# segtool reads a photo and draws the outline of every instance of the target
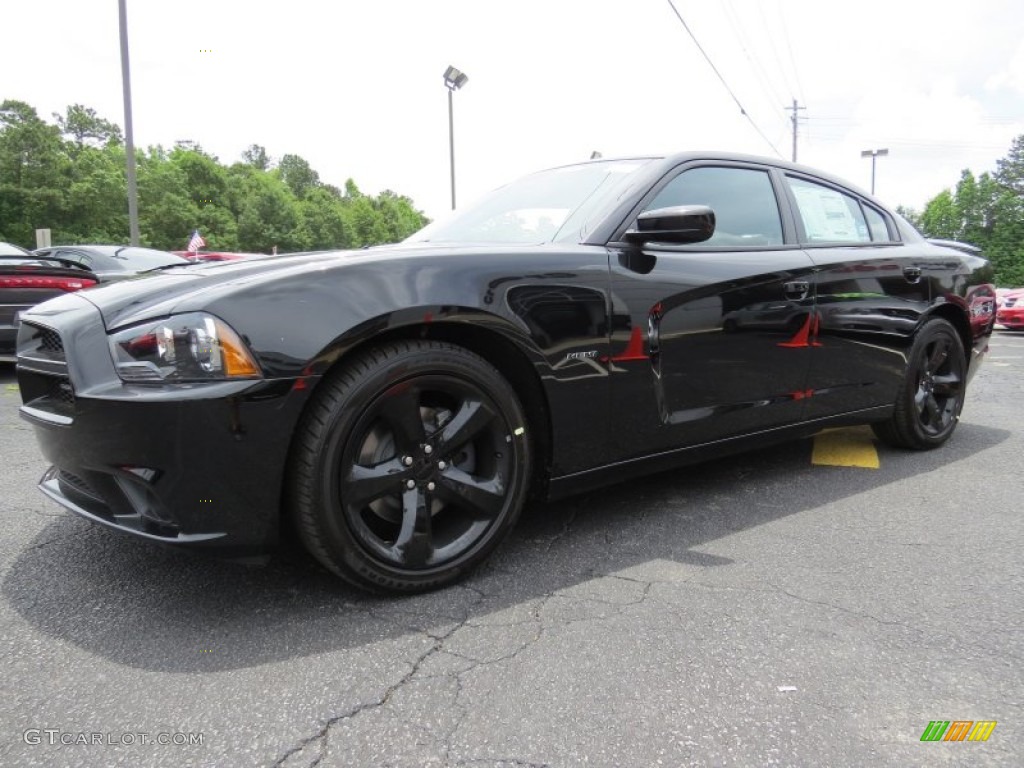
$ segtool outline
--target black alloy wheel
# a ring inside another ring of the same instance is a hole
[[[909,355],[907,373],[890,420],[872,425],[877,436],[884,441],[897,447],[921,450],[937,447],[949,439],[955,429],[964,402],[967,366],[963,343],[956,329],[947,320],[936,318],[927,322],[918,333]]]
[[[338,375],[322,383],[302,425],[292,467],[292,507],[301,537],[309,550],[323,565],[357,586],[377,591],[415,592],[434,588],[456,581],[485,559],[503,540],[519,516],[528,485],[530,454],[523,410],[510,386],[491,365],[466,349],[436,342],[410,341],[380,346],[343,365]]]

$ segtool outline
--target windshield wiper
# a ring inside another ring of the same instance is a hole
[[[179,267],[193,266],[196,262],[182,262],[180,263],[174,263],[166,264],[154,267],[139,272],[136,274],[146,274],[150,272],[166,270],[167,269]]]

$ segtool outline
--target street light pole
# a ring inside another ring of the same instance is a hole
[[[126,13],[126,0],[119,0],[119,24],[125,128],[126,169],[130,234],[130,245],[138,246],[140,242],[137,197],[136,166],[134,150],[129,58]]]
[[[444,73],[444,79],[445,85],[448,90],[449,145],[450,160],[451,204],[453,211],[456,207],[456,192],[454,146],[453,97],[454,91],[462,87],[468,80],[468,76],[450,65]]]
[[[871,194],[875,195],[876,163],[876,158],[879,156],[885,156],[889,153],[887,148],[880,149],[874,149],[864,150],[860,153],[862,157],[871,157]]]
[[[451,207],[454,211],[456,207],[456,193],[454,147],[453,97],[454,89],[449,88],[447,97],[448,102],[449,137],[450,173]]]

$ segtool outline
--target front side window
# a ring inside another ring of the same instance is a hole
[[[872,237],[858,201],[853,197],[840,192],[830,187],[798,178],[787,176],[787,182],[793,194],[808,243],[859,243],[870,242]]]
[[[779,209],[770,178],[766,171],[743,168],[707,166],[686,170],[670,181],[644,209],[649,210],[686,205],[706,205],[711,207],[716,217],[715,235],[700,245],[735,247],[771,246],[783,244],[783,234]]]

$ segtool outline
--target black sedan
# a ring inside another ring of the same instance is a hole
[[[0,362],[15,362],[15,348],[20,316],[31,307],[47,299],[94,285],[98,282],[98,277],[87,270],[73,264],[35,255],[16,245],[0,242]]]
[[[64,245],[37,249],[34,253],[41,256],[58,259],[88,270],[97,275],[101,282],[110,282],[134,277],[140,273],[169,266],[190,263],[188,259],[169,252],[144,247],[117,245]]]
[[[270,547],[289,526],[324,566],[364,589],[412,592],[451,583],[487,557],[510,531],[530,494],[552,498],[751,447],[810,435],[827,425],[870,423],[883,441],[909,449],[932,449],[950,439],[970,380],[986,350],[994,321],[990,265],[979,255],[925,241],[910,225],[865,193],[806,167],[748,156],[691,153],[588,163],[543,171],[497,190],[483,201],[395,246],[197,266],[55,299],[26,314],[17,344],[22,408],[52,466],[39,484],[45,495],[88,519],[147,539],[241,552]],[[738,322],[768,306],[786,308],[761,322]]]

